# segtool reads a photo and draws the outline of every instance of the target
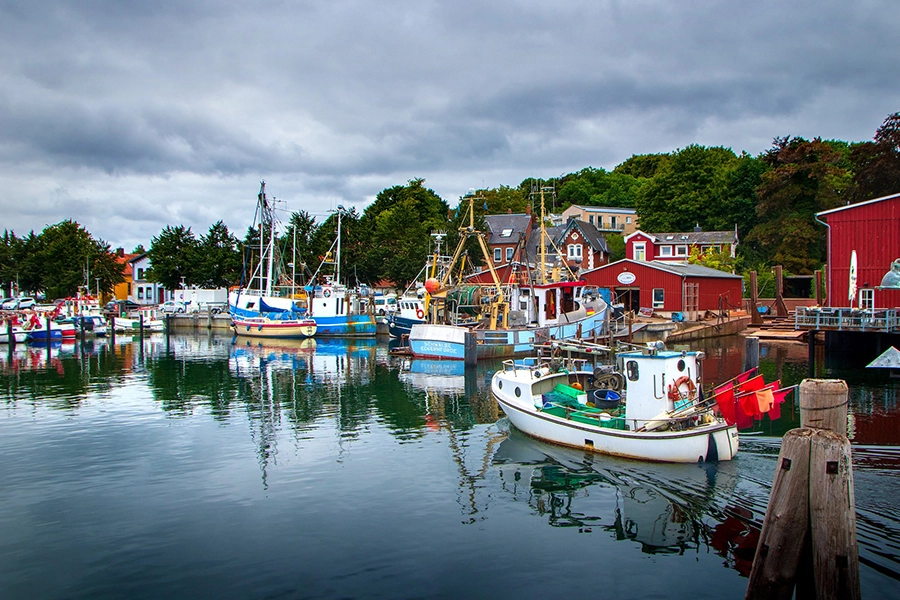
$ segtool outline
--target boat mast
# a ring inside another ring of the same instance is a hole
[[[339,204],[338,208],[337,231],[336,254],[336,268],[335,266],[336,275],[335,284],[339,285],[341,280],[340,279],[341,255],[341,218],[343,210],[343,206]]]

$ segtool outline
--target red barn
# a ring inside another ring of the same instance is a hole
[[[900,194],[896,194],[817,213],[816,218],[828,226],[827,239],[828,252],[826,276],[827,304],[832,307],[850,307],[850,294],[851,256],[855,250],[857,260],[856,282],[857,290],[852,300],[853,307],[866,308],[891,308],[900,307],[900,289],[881,288],[882,277],[891,270],[892,263],[900,257]]]
[[[739,308],[742,303],[742,277],[699,265],[661,261],[639,261],[624,259],[583,273],[581,277],[593,285],[610,289],[613,293],[613,302],[625,304],[626,310],[638,310],[642,308],[651,308],[658,313],[717,311],[723,309]]]

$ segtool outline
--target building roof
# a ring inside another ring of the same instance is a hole
[[[817,217],[826,216],[830,214],[867,205],[873,204],[889,200],[900,198],[900,193],[898,193],[866,201],[850,204],[840,207],[820,212],[816,214]]]
[[[742,279],[742,276],[722,271],[701,265],[670,261],[638,261],[631,259],[620,259],[622,260],[595,268],[594,271],[601,269],[611,268],[622,263],[628,263],[652,268],[669,273],[684,277],[719,278]]]
[[[612,207],[586,206],[582,205],[572,205],[564,210],[575,209],[587,212],[600,213],[598,212],[632,215],[636,215],[636,210],[632,208]]]
[[[540,243],[541,237],[539,228],[533,233],[526,242],[526,261],[536,264],[540,253]],[[545,232],[547,236],[558,248],[558,241],[566,227],[560,226],[545,227]]]
[[[605,235],[601,233],[593,224],[576,219],[571,219],[566,226],[554,239],[554,243],[558,246],[567,235],[570,229],[578,229],[593,249],[609,254],[609,251]]]
[[[489,233],[487,242],[491,246],[502,244],[514,244],[518,243],[520,239],[527,236],[531,226],[532,220],[531,216],[526,214],[500,214],[498,215],[487,215],[484,217]]]
[[[735,231],[703,231],[660,233],[650,233],[638,230],[624,237],[626,241],[639,234],[649,238],[656,244],[679,244],[693,245],[716,244],[737,244],[737,235]]]

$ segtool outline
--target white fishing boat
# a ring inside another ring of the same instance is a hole
[[[243,329],[242,335],[255,335],[253,331],[270,333],[256,337],[296,337],[309,328],[302,322],[313,319],[316,327],[315,334],[321,336],[362,337],[375,337],[376,323],[374,316],[366,311],[357,291],[348,289],[340,283],[340,220],[342,208],[338,213],[338,236],[311,281],[324,281],[297,287],[295,273],[280,273],[276,234],[278,223],[275,213],[275,200],[268,199],[265,189],[265,182],[261,182],[254,225],[260,229],[259,261],[249,280],[229,293],[229,310],[233,320],[260,319],[294,322],[289,326]],[[327,275],[321,273],[324,265],[334,265],[336,273]]]
[[[26,341],[28,333],[25,329],[18,325],[11,325],[6,322],[2,322],[0,325],[0,344],[9,344],[11,338],[15,343],[21,343]]]
[[[468,226],[461,227],[459,244],[441,280],[430,280],[425,290],[430,294],[424,322],[411,325],[408,344],[414,356],[425,358],[461,359],[470,362],[484,358],[505,358],[530,354],[535,343],[576,338],[587,339],[605,335],[608,325],[608,306],[599,289],[578,279],[571,270],[551,268],[544,251],[548,243],[544,225],[543,198],[541,213],[540,263],[535,269],[525,268],[502,284],[496,271],[483,234],[474,227],[474,193],[467,194],[469,221]],[[489,283],[452,283],[449,279],[455,265],[463,254],[467,241],[472,238],[477,239],[490,275]]]
[[[311,319],[271,319],[263,317],[232,317],[232,327],[236,335],[264,338],[293,339],[299,339],[311,337],[316,334],[316,323]]]
[[[617,353],[615,371],[589,368],[587,361],[565,362],[558,359],[509,360],[492,376],[491,393],[515,428],[533,437],[558,444],[600,453],[650,461],[691,463],[733,459],[738,450],[738,430],[715,414],[712,401],[704,399],[700,390],[700,373],[702,353],[668,351],[659,343],[650,343],[646,349]]]

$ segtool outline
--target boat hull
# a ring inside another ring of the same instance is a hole
[[[275,339],[301,339],[311,337],[317,332],[317,326],[313,320],[272,320],[261,318],[259,319],[233,319],[232,326],[235,334],[242,336]]]
[[[317,316],[313,315],[311,318],[316,324],[316,335],[319,337],[375,337],[377,330],[377,323],[373,315],[364,314],[358,315],[327,317]]]
[[[15,343],[21,343],[26,341],[28,334],[25,330],[17,326],[12,326],[12,338]],[[0,330],[0,344],[6,344],[10,342],[10,333],[7,327],[3,326]]]
[[[583,319],[566,324],[534,328],[517,328],[490,330],[470,329],[464,326],[417,324],[412,326],[409,336],[409,344],[414,357],[465,360],[466,332],[473,331],[475,335],[475,351],[477,359],[511,358],[533,354],[533,344],[551,340],[563,340],[602,334],[606,323],[606,311],[601,310]]]
[[[645,432],[623,431],[569,421],[508,400],[496,394],[492,394],[512,424],[525,434],[548,442],[610,455],[657,462],[692,463],[716,460],[731,460],[738,450],[738,433],[736,427],[721,423],[717,423],[677,432]]]

